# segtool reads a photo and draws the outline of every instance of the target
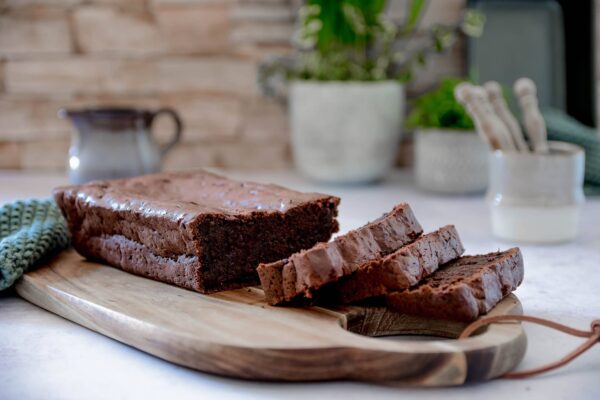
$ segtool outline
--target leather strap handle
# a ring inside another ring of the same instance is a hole
[[[480,328],[493,323],[511,321],[523,321],[530,322],[545,326],[572,335],[579,337],[588,338],[585,342],[559,360],[540,367],[524,371],[510,372],[502,376],[502,378],[512,379],[525,378],[547,372],[561,367],[567,364],[582,354],[600,341],[600,319],[593,320],[591,324],[591,331],[586,331],[578,330],[556,322],[536,317],[521,315],[501,315],[495,316],[485,317],[475,321],[466,327],[461,334],[458,339],[464,339],[470,336]]]

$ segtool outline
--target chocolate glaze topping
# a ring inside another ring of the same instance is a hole
[[[117,210],[128,210],[148,216],[168,217],[179,222],[185,222],[191,216],[199,214],[214,213],[240,216],[245,214],[277,212],[282,213],[300,204],[329,196],[313,193],[302,193],[271,184],[262,184],[250,182],[237,182],[212,173],[195,171],[194,172],[160,173],[140,177],[106,181],[95,181],[82,185],[57,188],[60,192],[76,191],[78,198],[91,206],[95,206]]]

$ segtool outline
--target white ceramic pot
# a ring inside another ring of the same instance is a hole
[[[341,82],[295,81],[291,83],[289,96],[292,149],[295,163],[298,169],[307,176],[320,181],[338,183],[358,183],[372,181],[382,177],[394,163],[398,149],[403,120],[405,100],[403,86],[395,81],[372,82]]]
[[[415,177],[418,186],[425,190],[450,194],[463,194],[483,192],[487,188],[488,176],[488,150],[486,146],[475,132],[465,131],[433,129],[416,130],[415,151]]]

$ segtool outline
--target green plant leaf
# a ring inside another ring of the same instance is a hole
[[[444,51],[454,44],[456,35],[460,33],[473,34],[480,33],[483,19],[480,14],[466,11],[462,21],[452,26],[436,26],[431,28],[427,40],[410,47],[409,40],[400,40],[403,34],[414,32],[418,27],[419,22],[427,7],[427,0],[410,0],[405,25],[399,28],[385,13],[388,0],[305,0],[304,5],[299,9],[300,26],[294,37],[298,49],[297,62],[291,64],[284,75],[292,79],[377,81],[389,79],[407,82],[411,80],[416,69],[424,66],[431,53]],[[276,73],[275,69],[263,69],[262,81],[266,80],[267,75]]]
[[[481,37],[485,23],[486,18],[484,14],[478,10],[472,9],[465,9],[463,19],[461,24],[461,28],[464,33],[469,36],[476,37]]]
[[[426,0],[412,0],[410,4],[408,13],[406,21],[404,26],[403,33],[408,34],[412,32],[416,29],[422,13],[424,10],[426,4]]]
[[[463,80],[454,78],[445,78],[440,83],[438,88],[419,97],[413,101],[413,107],[407,118],[407,126],[411,128],[439,128],[463,130],[474,130],[474,125],[471,119],[461,104],[456,101],[454,97],[454,88]]]

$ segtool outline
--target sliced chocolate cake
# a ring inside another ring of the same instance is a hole
[[[471,321],[488,312],[503,298],[516,289],[523,280],[524,270],[522,254],[518,248],[513,248],[506,251],[474,256],[464,256],[447,264],[425,279],[415,287],[388,295],[387,300],[389,305],[398,312],[442,319],[465,321]]]
[[[453,225],[447,225],[434,232],[423,235],[415,241],[400,248],[394,252],[384,257],[374,259],[359,267],[357,271],[350,275],[322,288],[317,296],[323,301],[330,303],[347,303],[371,297],[383,295],[389,292],[407,289],[435,271],[442,265],[460,257],[464,249],[457,231]]]
[[[75,249],[84,256],[104,261],[123,270],[205,293],[258,284],[256,269],[259,263],[269,263],[327,240],[339,229],[336,218],[339,198],[323,194],[292,191],[279,186],[235,181],[211,173],[201,172],[163,173],[127,179],[91,182],[87,184],[57,188],[54,192],[55,199],[67,220]]]
[[[263,289],[268,303],[273,305],[294,300],[300,298],[312,298],[314,291],[327,284],[349,275],[358,270],[360,266],[374,259],[388,255],[404,245],[412,242],[421,235],[422,229],[408,204],[399,204],[391,211],[378,219],[359,228],[337,237],[333,241],[326,243],[320,243],[309,249],[292,255],[288,258],[270,264],[264,263],[258,266],[258,271]]]

